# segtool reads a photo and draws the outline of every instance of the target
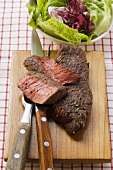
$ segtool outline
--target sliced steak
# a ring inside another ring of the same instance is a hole
[[[40,104],[52,104],[56,102],[65,96],[67,92],[66,87],[65,87],[51,79],[52,78],[49,78],[45,75],[44,74],[31,72],[30,75],[27,75],[20,79],[18,83],[18,87],[22,90],[25,96],[34,102]]]
[[[77,84],[73,85],[66,86],[68,91],[67,95],[61,100],[57,102],[57,103],[53,105],[53,109],[54,111],[53,116],[54,120],[58,123],[71,135],[79,131],[85,127],[87,120],[88,117],[91,111],[92,103],[92,93],[89,84],[88,80],[89,74],[89,70],[88,68],[85,54],[82,49],[73,47],[71,46],[66,46],[68,47],[64,47],[58,52],[58,56],[57,60],[58,64],[59,64],[66,67],[71,70],[77,72],[81,77],[80,81]]]
[[[75,72],[76,71],[71,71],[65,67],[60,65],[56,63],[54,59],[51,59],[47,57],[32,56],[25,59],[24,64],[24,65],[28,71],[37,71],[43,73],[44,73],[49,77],[58,82],[59,82],[64,85],[65,84],[74,84],[80,79],[80,75]]]

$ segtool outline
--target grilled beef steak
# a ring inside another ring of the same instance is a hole
[[[43,73],[44,73],[49,77],[50,77],[54,80],[58,82],[59,82],[64,85],[65,84],[74,84],[80,79],[80,75],[75,72],[76,71],[71,71],[63,66],[60,65],[56,63],[54,59],[51,59],[47,57],[32,56],[25,59],[24,64],[24,65],[28,71],[37,71]]]
[[[66,95],[67,92],[66,87],[62,86],[60,83],[56,82],[50,78],[49,79],[46,75],[39,73],[31,72],[30,75],[27,75],[22,78],[18,83],[18,87],[22,90],[25,96],[34,102],[40,104],[52,104],[56,102]]]
[[[68,47],[63,47],[58,53],[57,63],[63,66],[68,68],[68,69],[78,73],[79,75],[80,73],[80,80],[77,84],[73,85],[66,86],[68,90],[68,92],[66,96],[64,98],[53,105],[53,111],[54,109],[53,117],[56,122],[62,125],[62,126],[70,135],[74,133],[79,131],[85,127],[88,116],[91,110],[92,102],[92,92],[91,92],[88,80],[89,71],[88,68],[85,53],[81,50],[83,49],[73,47],[71,46],[66,46]]]

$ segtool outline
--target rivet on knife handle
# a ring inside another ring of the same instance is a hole
[[[17,132],[13,146],[13,148],[7,163],[6,170],[24,170],[26,162],[29,146],[30,136],[31,124],[27,123],[19,123],[18,129]]]
[[[45,112],[39,109],[39,106],[36,110],[37,127],[38,134],[38,138],[39,154],[39,158],[41,170],[54,170],[53,165],[53,159],[52,146],[51,137],[50,133],[49,126],[47,119],[46,114]]]

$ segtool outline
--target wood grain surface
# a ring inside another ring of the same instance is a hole
[[[62,161],[87,162],[91,163],[104,162],[110,162],[111,158],[110,137],[109,121],[108,114],[107,106],[106,83],[105,67],[104,60],[104,56],[103,52],[95,51],[86,53],[87,59],[88,64],[89,62],[89,81],[90,85],[93,95],[93,104],[91,114],[89,118],[87,126],[84,130],[77,134],[72,138],[57,124],[53,121],[52,116],[49,121],[49,125],[51,133],[52,141],[53,153],[53,157],[55,160]],[[24,110],[21,102],[21,98],[22,92],[18,89],[17,84],[18,80],[24,75],[25,75],[26,71],[23,65],[24,59],[30,56],[30,51],[13,51],[12,62],[11,72],[10,87],[10,93],[9,104],[7,124],[5,147],[4,159],[7,160],[13,144],[14,138],[18,124],[22,116]],[[39,158],[38,153],[38,148],[36,124],[35,113],[32,118],[32,131],[29,152],[28,160],[36,160]],[[51,57],[56,57],[56,51],[51,51]]]

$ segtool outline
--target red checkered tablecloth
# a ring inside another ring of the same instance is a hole
[[[8,102],[9,98],[10,74],[10,66],[12,54],[12,50],[30,50],[31,32],[31,28],[27,26],[28,20],[28,15],[27,10],[25,6],[27,2],[26,0],[19,1],[9,0],[0,0],[0,170],[4,170],[6,165],[4,161],[4,147],[6,128],[7,116]],[[89,45],[85,45],[81,46],[82,49],[88,51],[94,50],[95,51],[104,51],[105,60],[106,68],[106,74],[107,90],[108,104],[109,116],[110,124],[111,144],[111,148],[113,151],[113,26],[112,28],[108,34],[103,38],[95,43]],[[65,169],[72,170],[112,170],[113,168],[113,158],[111,162],[112,163],[100,164],[75,164],[69,163],[71,164],[58,163],[54,164],[55,170],[67,170]],[[57,49],[61,46],[57,44],[44,37],[40,34],[41,42],[43,46],[43,49],[48,49],[48,44],[52,44],[51,49]],[[39,169],[39,164],[37,163],[27,163],[25,169],[28,170],[32,170]]]

